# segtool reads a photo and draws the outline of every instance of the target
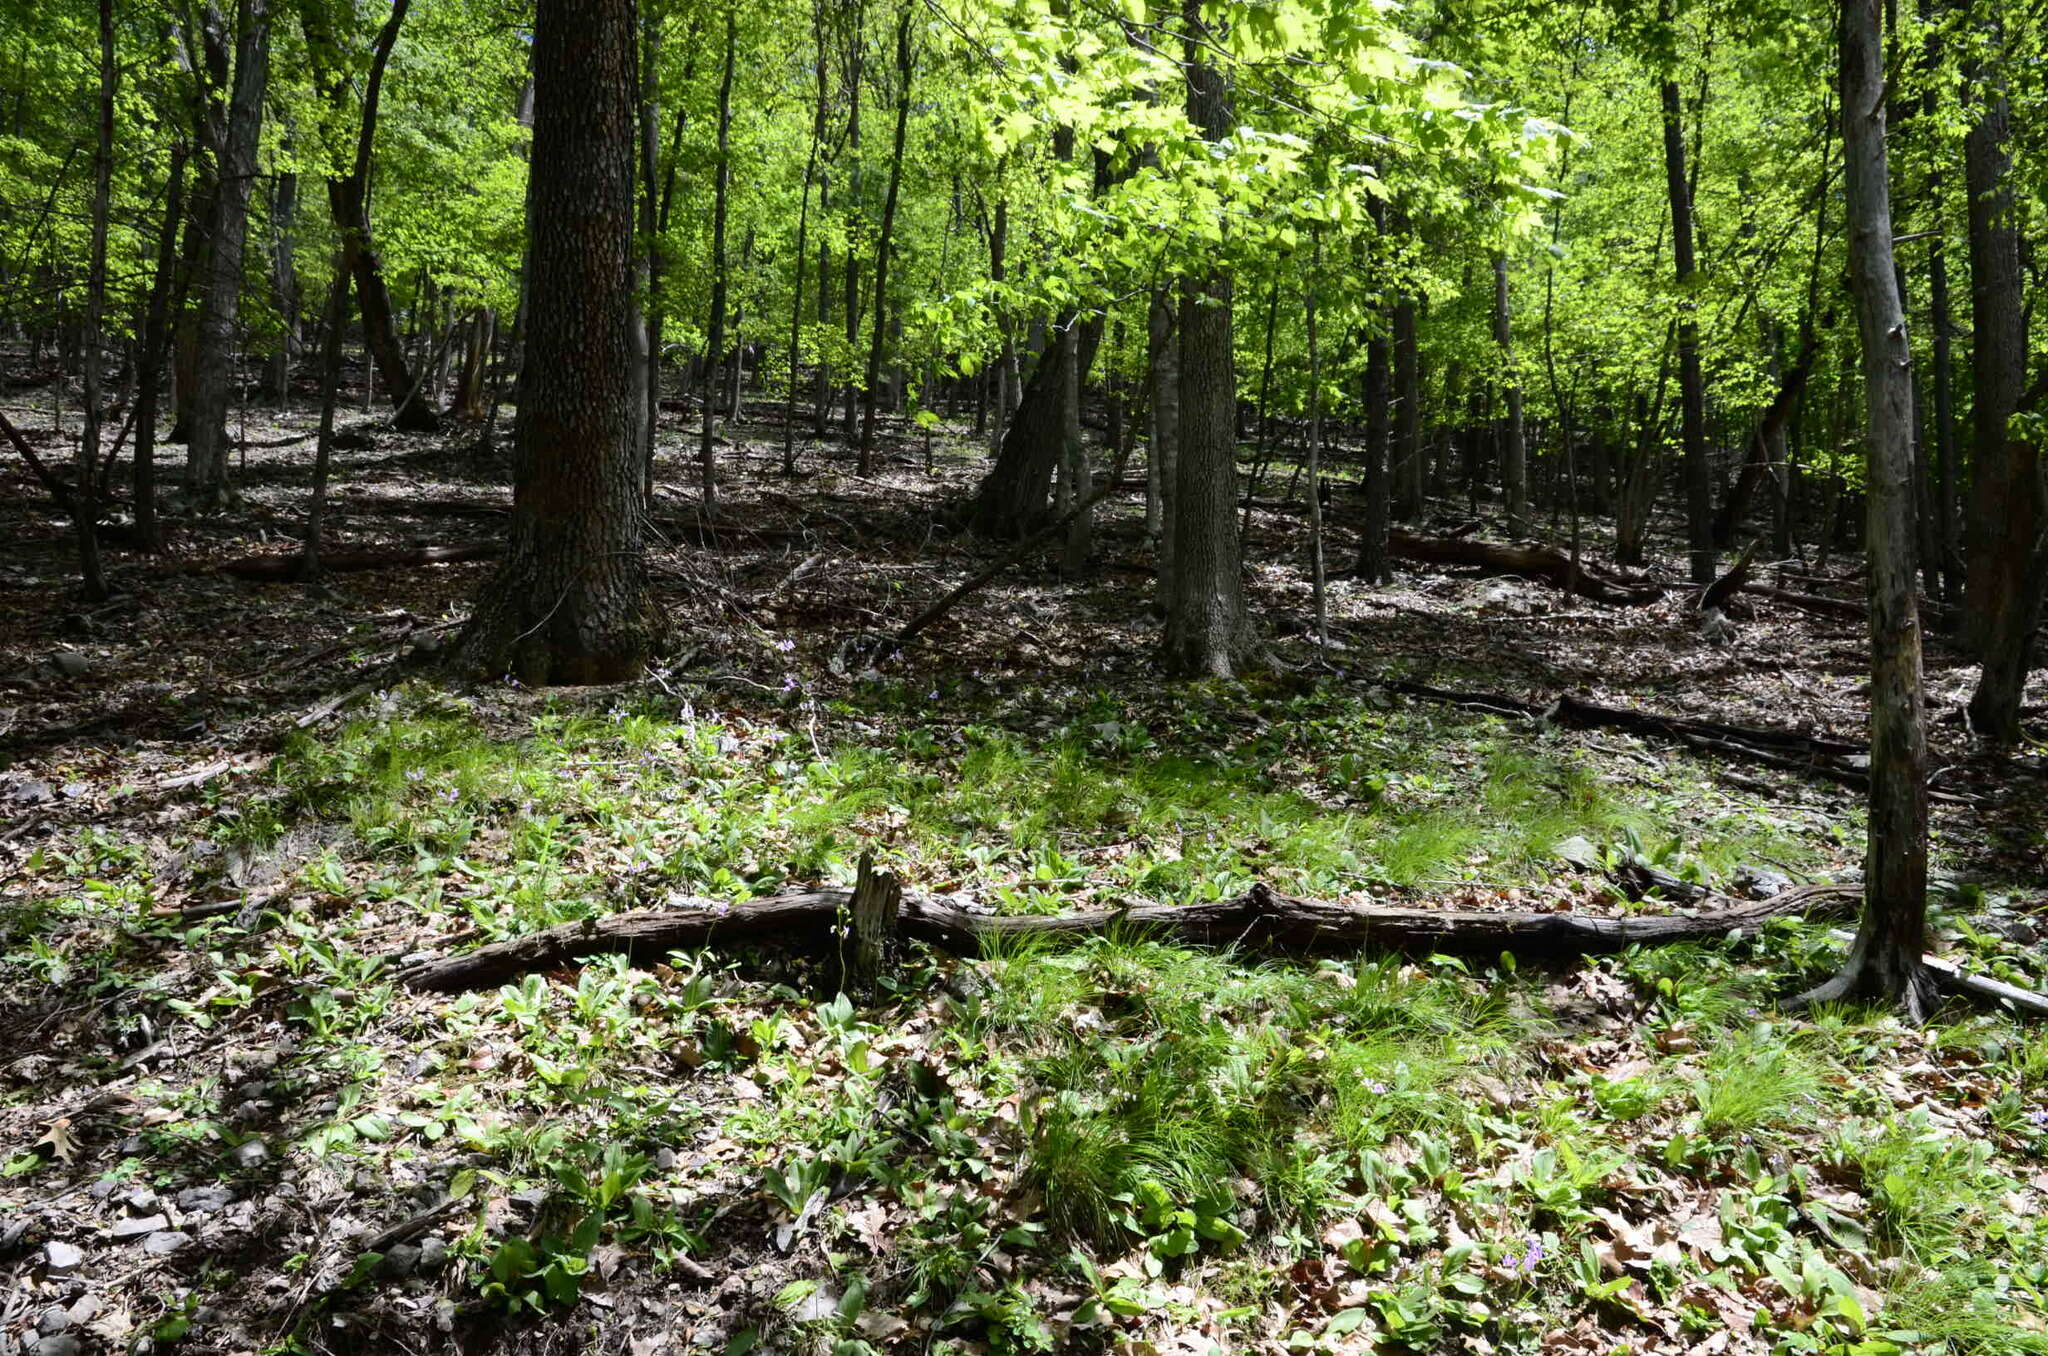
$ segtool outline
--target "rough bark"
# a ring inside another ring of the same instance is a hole
[[[99,547],[98,526],[101,472],[99,456],[102,427],[101,369],[103,360],[101,333],[106,301],[108,231],[111,206],[111,176],[114,151],[115,93],[119,75],[115,54],[113,0],[97,0],[98,89],[86,308],[82,337],[84,424],[77,456],[73,505],[74,525],[79,547],[83,596],[90,602],[104,601],[108,591]]]
[[[710,312],[705,353],[705,389],[702,403],[699,454],[701,501],[708,516],[716,511],[718,499],[718,478],[715,413],[717,376],[726,345],[726,327],[729,279],[727,243],[731,165],[730,147],[731,101],[736,55],[736,17],[734,9],[727,8],[723,60],[717,107],[717,153],[714,191]]]
[[[1255,642],[1244,599],[1237,516],[1236,391],[1232,329],[1233,283],[1226,269],[1213,267],[1183,284],[1180,331],[1180,442],[1175,480],[1171,576],[1161,660],[1169,671],[1188,676],[1231,677],[1255,650]],[[1207,61],[1210,31],[1203,19],[1201,0],[1185,0],[1183,14],[1188,118],[1207,140],[1219,141],[1233,130],[1234,116],[1224,75]]]
[[[528,684],[614,682],[636,675],[644,659],[641,466],[632,442],[630,317],[635,101],[631,0],[539,0],[532,51],[535,113],[527,213],[530,257],[528,347],[514,446],[514,505],[506,560],[481,591],[458,650],[464,667],[491,676],[509,673]]]
[[[341,363],[342,331],[348,319],[349,279],[337,256],[335,273],[323,313],[320,360],[321,401],[313,477],[298,577],[309,583],[319,580],[324,565],[322,554],[329,473],[331,467]]]
[[[1840,35],[1840,68],[1850,272],[1861,340],[1869,447],[1867,478],[1871,680],[1871,735],[1864,910],[1844,970],[1804,998],[1811,1002],[1864,998],[1898,1005],[1913,1019],[1924,1015],[1930,982],[1921,960],[1925,948],[1927,853],[1926,751],[1914,563],[1910,346],[1896,282],[1887,157],[1884,61],[1880,36],[1879,0],[1843,0]]]
[[[269,68],[270,25],[269,0],[238,0],[236,7],[236,48],[233,83],[224,125],[217,125],[214,152],[219,171],[216,220],[208,258],[207,283],[198,316],[198,342],[186,476],[187,488],[198,501],[219,502],[229,498],[227,421],[236,352],[236,321],[240,302],[250,194],[256,173]]]
[[[1154,289],[1148,306],[1148,368],[1150,428],[1147,456],[1147,530],[1158,564],[1156,601],[1163,612],[1171,585],[1172,535],[1174,522],[1173,495],[1179,447],[1179,336],[1175,311],[1165,288]]]
[[[1421,516],[1425,497],[1425,464],[1422,429],[1422,381],[1418,326],[1418,305],[1415,296],[1404,294],[1396,299],[1393,310],[1393,376],[1395,407],[1392,450],[1394,493],[1391,516],[1405,522]]]
[[[901,184],[913,78],[912,7],[906,4],[899,18],[896,35],[897,99],[890,169],[877,244],[874,279],[874,323],[867,363],[858,459],[859,474],[873,475],[877,409],[882,361],[888,329],[888,277],[895,245],[894,234]]]

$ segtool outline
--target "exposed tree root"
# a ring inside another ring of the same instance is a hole
[[[1128,929],[1191,945],[1255,947],[1297,953],[1354,951],[1363,947],[1415,952],[1515,953],[1527,956],[1575,956],[1678,941],[1714,939],[1752,932],[1774,917],[1849,910],[1861,895],[1857,886],[1803,886],[1762,901],[1725,900],[1725,907],[1696,914],[1614,917],[1552,912],[1494,912],[1344,904],[1282,896],[1260,884],[1234,899],[1181,906],[1146,906],[1045,916],[991,916],[905,892],[896,914],[899,933],[950,953],[973,955],[992,943],[1031,937],[1068,938]],[[571,965],[602,954],[625,954],[644,964],[659,961],[676,949],[757,945],[827,949],[853,905],[854,891],[830,889],[775,896],[733,905],[695,899],[678,908],[632,911],[597,920],[565,924],[456,955],[426,960],[398,969],[399,981],[415,990],[460,991],[502,982],[523,973]]]

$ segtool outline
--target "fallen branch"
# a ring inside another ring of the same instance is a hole
[[[1388,537],[1389,551],[1398,558],[1424,564],[1470,566],[1546,582],[1563,591],[1604,603],[1634,607],[1657,600],[1664,592],[1658,585],[1632,583],[1587,567],[1582,560],[1576,568],[1567,553],[1542,545],[1509,545],[1459,537],[1423,536],[1394,530]]]
[[[1983,999],[1993,1004],[2006,1003],[2018,1011],[2039,1017],[2048,1017],[2048,997],[1999,980],[1965,971],[1952,960],[1924,953],[1921,964],[1932,973],[1937,986],[1948,991]],[[1834,928],[1829,934],[1838,941],[1853,944],[1855,933]]]
[[[1760,597],[1783,603],[1801,610],[1833,618],[1861,622],[1868,618],[1867,608],[1862,604],[1847,600],[1796,592],[1758,583],[1745,583],[1740,591],[1746,595]]]
[[[1355,951],[1362,947],[1414,952],[1514,953],[1526,956],[1570,956],[1617,951],[1632,946],[1729,937],[1754,932],[1770,919],[1796,914],[1849,911],[1860,898],[1859,887],[1810,884],[1762,901],[1733,901],[1711,912],[1617,917],[1555,912],[1488,912],[1336,903],[1283,896],[1258,883],[1242,896],[1216,902],[1042,915],[993,916],[905,892],[898,903],[898,932],[948,953],[970,955],[1023,938],[1078,938],[1121,930],[1137,931],[1189,945],[1265,948],[1296,953]],[[662,961],[675,949],[761,945],[829,949],[837,926],[853,906],[854,891],[829,889],[768,897],[732,905],[697,899],[671,909],[639,910],[557,926],[453,956],[438,957],[398,968],[397,979],[413,990],[455,992],[500,983],[525,973],[576,964],[598,955],[625,954],[641,965]]]
[[[360,550],[321,554],[321,570],[328,573],[411,567],[492,559],[504,551],[501,541],[462,545]],[[220,563],[219,572],[250,580],[286,582],[300,579],[304,565],[304,555],[295,552],[289,555],[268,554],[243,557]]]

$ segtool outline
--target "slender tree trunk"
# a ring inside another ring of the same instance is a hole
[[[656,307],[654,254],[657,248],[657,174],[660,132],[659,67],[661,44],[660,20],[652,3],[640,7],[640,27],[637,51],[639,86],[636,161],[637,205],[634,308],[629,327],[633,353],[633,439],[643,467],[643,494],[652,495],[653,437],[659,401],[657,368],[660,356],[654,346],[653,312]]]
[[[1321,280],[1322,246],[1320,227],[1311,225],[1312,258],[1305,300],[1305,320],[1309,378],[1309,440],[1308,451],[1310,551],[1314,636],[1319,656],[1328,649],[1328,637],[1324,539],[1321,486],[1321,453],[1323,434],[1322,392],[1317,303]],[[1384,547],[1384,530],[1380,541]]]
[[[297,173],[290,171],[275,173],[270,198],[271,289],[282,329],[266,377],[267,392],[282,408],[288,406],[292,365],[301,340],[300,300],[295,257],[296,220],[298,196]],[[291,139],[288,132],[284,141],[288,153]]]
[[[1691,578],[1695,585],[1710,585],[1717,575],[1718,557],[1713,540],[1711,473],[1705,428],[1704,387],[1696,307],[1691,295],[1697,271],[1691,185],[1687,173],[1679,85],[1674,77],[1661,82],[1661,93],[1665,163],[1677,284],[1682,294],[1677,339],[1679,375],[1683,475]]]
[[[1851,280],[1861,336],[1869,445],[1867,536],[1872,657],[1870,778],[1864,912],[1842,973],[1806,996],[1806,1000],[1872,999],[1898,1005],[1918,1021],[1931,991],[1921,960],[1925,944],[1927,832],[1920,634],[1916,612],[1911,442],[1911,353],[1894,270],[1886,143],[1885,85],[1878,0],[1844,0],[1841,22],[1841,84]]]
[[[877,245],[874,279],[874,322],[866,368],[864,399],[857,469],[862,476],[872,476],[875,443],[876,411],[887,328],[888,276],[903,167],[913,77],[912,10],[907,2],[897,24],[896,43],[898,90],[891,165]]]
[[[98,522],[101,474],[99,460],[102,426],[102,325],[105,311],[116,88],[119,74],[115,51],[113,0],[98,0],[98,91],[86,307],[82,334],[84,425],[77,455],[73,498],[74,524],[79,545],[83,596],[90,602],[104,601],[108,592],[98,541]]]
[[[788,378],[782,470],[785,476],[795,475],[798,375],[812,190],[825,137],[829,83],[824,27],[824,0],[814,0],[813,15],[816,89],[813,122],[801,200],[795,254],[788,356]],[[820,275],[821,298],[829,280]]]
[[[1493,320],[1495,344],[1500,356],[1508,411],[1503,429],[1502,474],[1510,534],[1521,535],[1530,531],[1527,461],[1523,389],[1516,368],[1513,348],[1508,261],[1504,253],[1495,253],[1493,260],[1494,288]]]
[[[199,317],[199,342],[186,477],[188,489],[199,502],[215,505],[229,501],[227,415],[235,372],[236,336],[250,191],[255,178],[269,68],[270,20],[267,0],[238,0],[236,7],[236,51],[234,75],[224,135],[214,149],[220,169],[216,226],[209,257],[208,282]]]
[[[1159,604],[1163,609],[1170,575],[1170,538],[1172,495],[1177,457],[1179,422],[1178,344],[1175,311],[1165,288],[1153,289],[1148,310],[1148,353],[1147,368],[1149,424],[1147,467],[1147,534],[1159,563]]]
[[[989,429],[992,451],[1000,451],[1009,422],[1017,407],[1019,382],[1018,357],[1013,318],[1006,307],[999,304],[994,315],[1002,337],[997,365],[994,415]],[[1008,200],[1004,197],[997,200],[990,235],[990,279],[1000,288],[1007,280]]]
[[[1395,409],[1392,453],[1395,465],[1393,516],[1410,522],[1421,516],[1425,498],[1425,460],[1422,432],[1422,385],[1417,302],[1413,295],[1405,293],[1396,298],[1392,315],[1392,350]]]
[[[337,253],[335,273],[323,313],[320,361],[321,401],[312,487],[304,535],[301,578],[309,587],[317,585],[320,576],[328,482],[331,467],[340,374],[343,331],[348,321],[350,278]]]
[[[157,241],[155,270],[144,315],[137,385],[137,406],[131,488],[138,548],[154,553],[163,550],[162,532],[157,512],[155,453],[159,399],[169,338],[169,314],[177,267],[177,233],[183,210],[182,197],[189,149],[181,142],[172,147],[166,172],[166,199]]]
[[[1223,267],[1213,266],[1184,283],[1180,327],[1180,412],[1182,423],[1175,478],[1171,579],[1162,657],[1168,671],[1191,676],[1231,677],[1253,652],[1254,638],[1244,600],[1237,515],[1236,386],[1232,332],[1233,279]],[[1208,141],[1220,141],[1234,129],[1234,114],[1222,71],[1207,63],[1211,31],[1203,20],[1201,0],[1183,0],[1184,48],[1188,118]]]
[[[701,498],[706,515],[715,514],[718,506],[718,471],[715,445],[717,373],[726,342],[726,314],[729,280],[726,242],[730,177],[730,143],[731,99],[736,53],[736,12],[731,6],[726,11],[724,51],[717,115],[717,159],[714,194],[711,306],[705,357],[706,366],[699,453]]]
[[[535,107],[527,213],[529,244],[528,362],[521,378],[514,456],[514,506],[506,558],[482,589],[459,650],[464,667],[487,676],[509,673],[528,685],[614,682],[635,676],[644,661],[641,465],[632,439],[630,317],[636,103],[631,0],[539,0],[532,43]]]

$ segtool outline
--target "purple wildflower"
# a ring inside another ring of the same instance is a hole
[[[1529,1234],[1526,1251],[1515,1265],[1524,1277],[1532,1275],[1536,1267],[1544,1257],[1545,1251],[1541,1235]]]
[[[787,653],[793,651],[796,647],[796,643],[791,639],[785,637],[775,642],[775,647],[779,652]]]

